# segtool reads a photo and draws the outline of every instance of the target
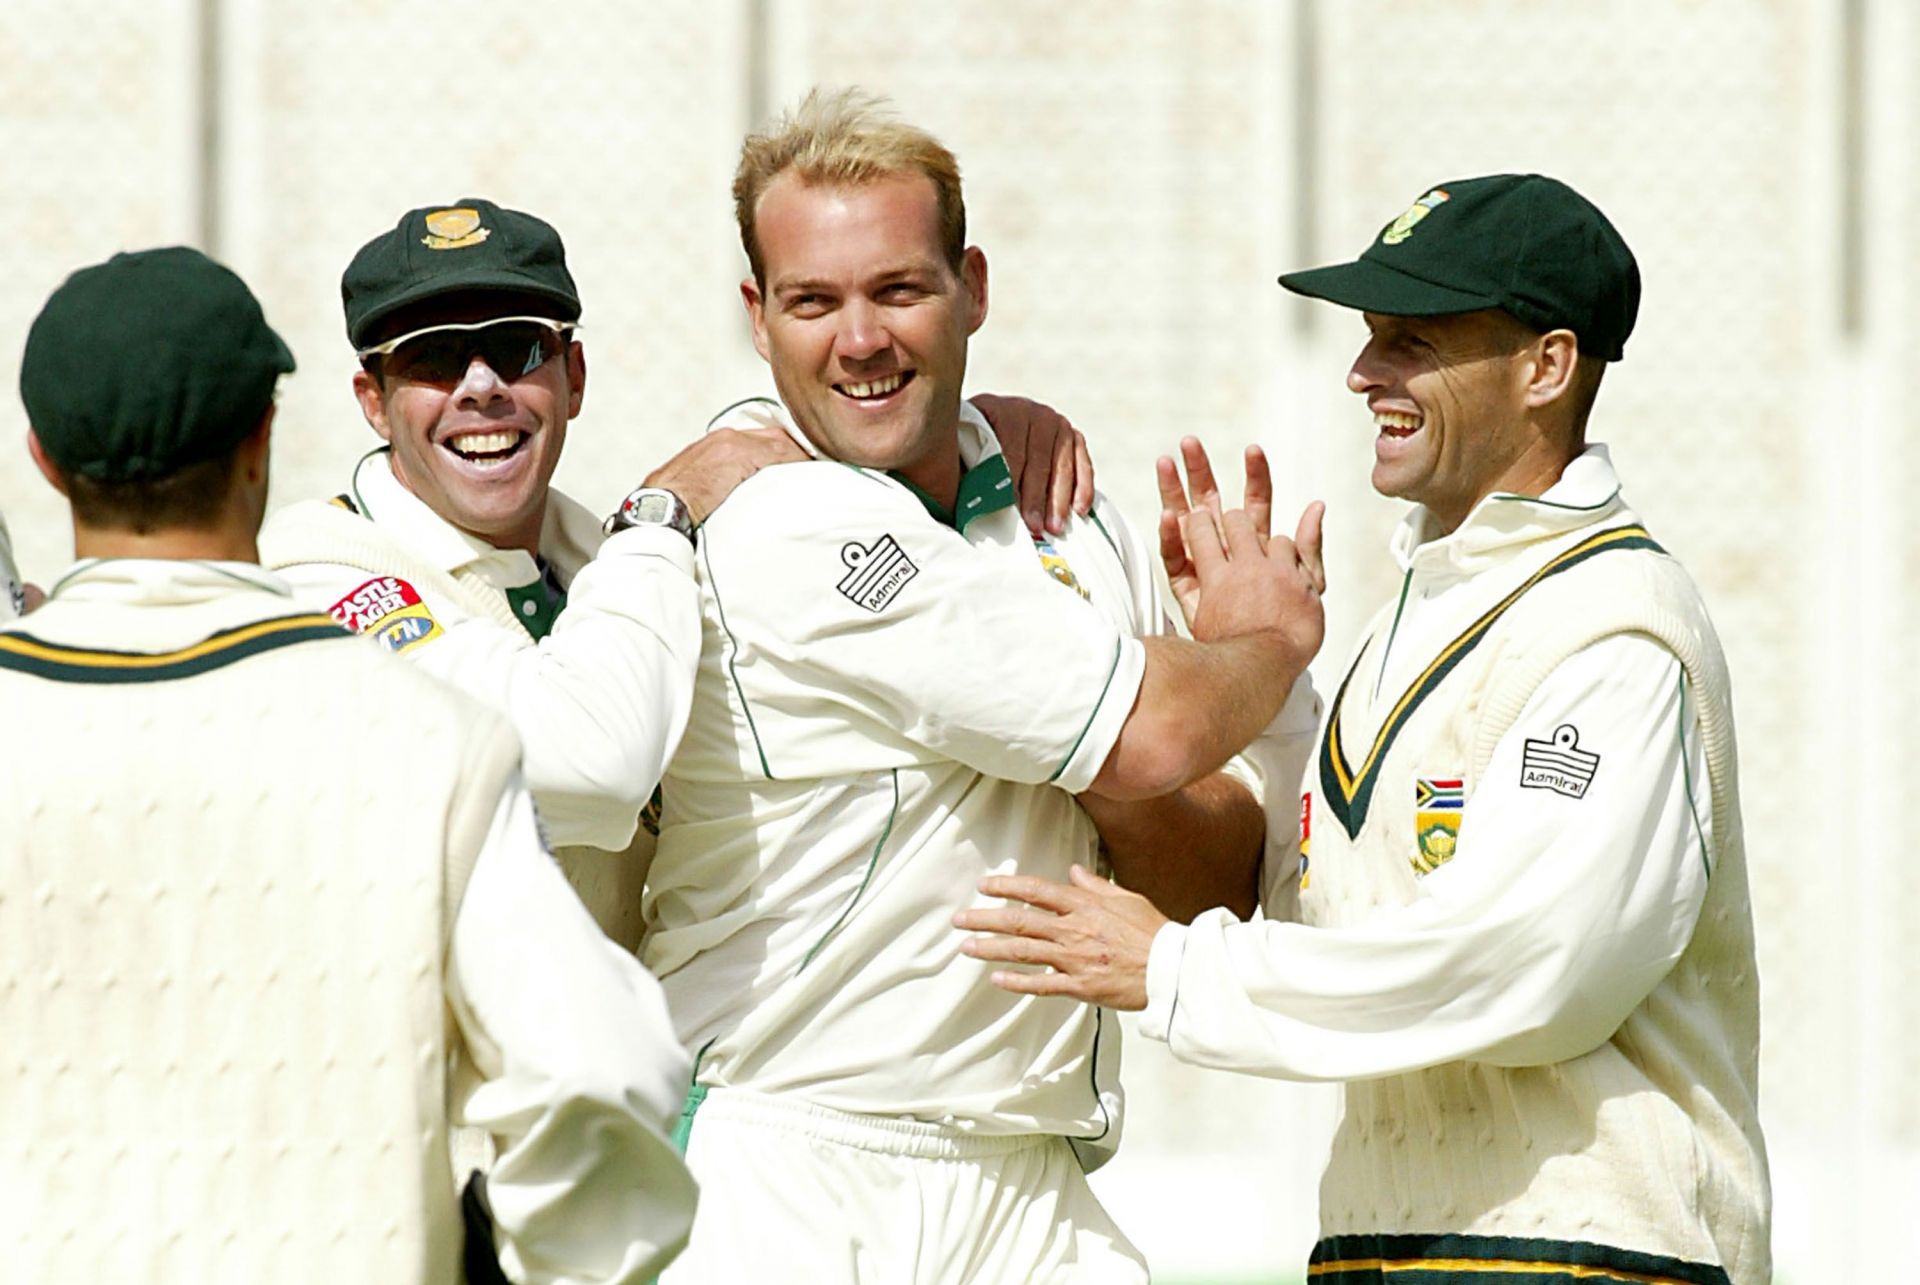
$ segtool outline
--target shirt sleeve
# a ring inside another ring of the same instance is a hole
[[[408,660],[506,715],[525,747],[525,771],[552,843],[620,850],[631,840],[639,816],[685,731],[700,647],[699,599],[690,546],[672,531],[628,530],[610,537],[569,586],[567,604],[549,635],[537,643],[523,630],[489,617],[458,616],[439,621],[441,632],[401,649]],[[371,578],[363,568],[311,563],[286,567],[280,573],[309,599],[331,604]]]
[[[1260,905],[1268,919],[1296,918],[1300,831],[1298,804],[1300,785],[1316,743],[1323,704],[1308,673],[1303,670],[1274,721],[1222,770],[1243,783],[1261,803],[1266,818],[1266,837],[1262,861]]]
[[[804,463],[758,473],[707,523],[704,550],[708,587],[729,640],[729,675],[740,691],[773,777],[829,775],[846,770],[827,739],[838,725],[862,735],[876,724],[935,754],[1001,779],[1083,790],[1096,774],[1133,703],[1146,662],[1141,642],[1041,568],[1023,530],[1003,544],[975,544],[938,522],[905,489],[837,463]]]
[[[1465,810],[1454,859],[1423,880],[1419,899],[1350,927],[1324,928],[1268,921],[1241,923],[1222,910],[1162,930],[1151,947],[1144,1029],[1188,1062],[1292,1079],[1339,1080],[1377,1077],[1463,1059],[1506,1065],[1542,1065],[1582,1055],[1603,1043],[1671,968],[1691,937],[1707,887],[1711,802],[1698,721],[1678,660],[1651,638],[1626,636],[1599,641],[1568,659],[1544,680],[1499,745]],[[1581,751],[1598,757],[1583,793],[1544,787],[1530,769],[1527,741],[1552,742],[1561,728],[1573,728]]]
[[[503,1146],[488,1179],[499,1260],[511,1279],[528,1284],[647,1281],[686,1244],[695,1206],[695,1184],[668,1135],[688,1084],[689,1064],[673,1035],[661,989],[651,975],[598,931],[543,848],[527,790],[517,779],[502,798],[454,924],[449,957],[449,998],[482,1082],[456,1110],[456,1122],[487,1129]]]

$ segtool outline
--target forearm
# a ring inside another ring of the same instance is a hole
[[[1204,911],[1222,905],[1244,919],[1255,906],[1265,828],[1263,810],[1245,785],[1225,773],[1215,773],[1165,796],[1140,801],[1116,801],[1089,794],[1080,796],[1080,802],[1094,822],[1112,865],[1115,881],[1141,894],[1172,919],[1185,924]]]
[[[1251,742],[1272,720],[1310,659],[1279,634],[1257,633],[1203,644],[1176,638],[1142,639],[1147,652],[1145,671],[1133,708],[1089,792],[1114,801],[1149,798],[1175,791],[1219,769],[1229,757]]]

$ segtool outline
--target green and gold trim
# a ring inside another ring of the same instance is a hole
[[[1568,1285],[1572,1282],[1613,1283],[1617,1285],[1731,1285],[1725,1268],[1591,1242],[1473,1235],[1361,1234],[1323,1238],[1312,1252],[1306,1278],[1315,1285]]]
[[[1489,633],[1495,623],[1536,584],[1604,552],[1636,548],[1664,554],[1665,550],[1641,526],[1633,525],[1600,532],[1553,558],[1450,642],[1405,691],[1382,724],[1359,769],[1350,767],[1340,733],[1341,716],[1345,695],[1368,650],[1364,646],[1339,688],[1328,715],[1319,758],[1320,780],[1326,803],[1351,838],[1356,838],[1364,825],[1381,762],[1417,708]]]
[[[302,614],[263,620],[219,632],[185,648],[159,653],[142,653],[76,647],[48,642],[25,632],[0,633],[0,668],[59,682],[120,684],[168,681],[195,676],[269,650],[310,641],[355,637],[326,615]]]

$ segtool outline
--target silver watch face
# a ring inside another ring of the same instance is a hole
[[[665,525],[670,523],[674,514],[674,501],[671,495],[655,491],[630,497],[624,506],[629,522],[645,525]]]

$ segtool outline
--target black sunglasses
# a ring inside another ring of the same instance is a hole
[[[473,358],[477,356],[509,384],[532,373],[566,348],[575,326],[547,318],[513,317],[474,323],[445,324],[411,332],[356,354],[369,371],[377,375],[436,385],[455,386],[464,378]]]

